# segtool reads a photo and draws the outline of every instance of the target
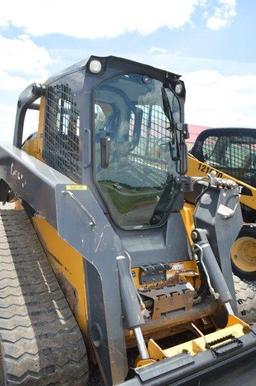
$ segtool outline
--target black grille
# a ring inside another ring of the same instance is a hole
[[[44,139],[44,158],[47,164],[73,180],[76,182],[81,182],[81,166],[79,158],[79,143],[80,121],[79,112],[75,103],[71,88],[67,85],[62,84],[51,87],[47,89],[46,104],[45,132]]]
[[[234,177],[251,185],[256,186],[256,139],[252,136],[235,136],[229,135],[223,136],[210,136],[205,139],[202,145],[202,153],[203,159],[201,160]]]

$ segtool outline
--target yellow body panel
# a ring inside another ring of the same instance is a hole
[[[186,230],[187,236],[189,240],[190,245],[193,245],[193,242],[191,237],[191,233],[194,228],[194,220],[193,216],[195,208],[196,207],[192,204],[188,203],[185,202],[182,209],[180,211],[181,216]]]
[[[75,315],[77,321],[83,333],[86,334],[88,315],[87,311],[86,290],[84,273],[85,265],[84,267],[85,261],[81,255],[62,239],[59,236],[57,232],[47,221],[40,217],[32,217],[33,224],[46,252],[51,265],[58,279],[63,283],[63,275],[65,278],[64,287],[64,293],[68,299],[65,289],[68,289],[69,295],[73,288],[75,296],[75,305],[74,302],[74,297],[70,300],[72,301],[71,308]]]
[[[135,287],[138,288],[140,287],[140,269],[138,268],[133,268],[132,270],[132,274]]]
[[[249,196],[245,195],[241,195],[240,200],[241,203],[249,207],[249,208],[256,209],[256,188],[252,187],[252,186],[240,181],[229,175],[222,172],[215,168],[200,161],[194,157],[190,154],[188,156],[188,168],[187,175],[192,177],[195,176],[204,176],[208,174],[212,171],[216,171],[217,175],[217,177],[225,178],[226,179],[230,179],[237,183],[239,185],[249,189],[253,195]]]
[[[200,277],[198,268],[196,262],[193,260],[189,260],[187,261],[178,261],[174,263],[169,263],[172,268],[171,270],[167,270],[166,272],[167,278],[172,275],[174,271],[178,272],[186,281],[191,283],[195,288],[198,288],[200,284]],[[136,288],[138,288],[142,286],[140,283],[140,269],[141,268],[137,267],[136,268],[132,268],[132,274],[134,283]]]
[[[208,344],[210,344],[212,348],[217,348],[223,344],[229,342],[232,337],[237,339],[241,337],[247,333],[250,329],[249,325],[242,321],[238,318],[230,314],[228,320],[226,327],[206,335],[202,335],[201,337],[197,338],[164,350],[152,339],[148,343],[148,349],[151,360],[159,360],[170,357],[187,352],[192,355],[195,355],[208,349]],[[140,365],[147,365],[147,363],[142,363],[141,361]]]
[[[239,338],[244,335],[243,330],[243,326],[240,324],[236,324],[236,325],[214,332],[203,337],[198,338],[176,346],[165,350],[164,351],[166,357],[169,357],[183,353],[185,351],[189,352],[191,355],[195,355],[206,350],[206,344],[217,340],[225,337],[226,336],[232,335],[236,338]]]
[[[40,103],[39,118],[38,130],[36,131],[35,129],[35,132],[29,140],[25,142],[22,148],[24,151],[38,159],[42,161],[43,161],[43,144],[45,113],[45,97],[41,97]]]

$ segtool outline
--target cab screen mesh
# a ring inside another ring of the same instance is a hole
[[[256,186],[256,137],[250,136],[242,136],[222,135],[220,136],[210,136],[205,138],[201,150],[202,158],[201,160],[222,171],[234,177],[251,185]]]
[[[137,123],[134,115],[132,115],[130,120],[129,137],[130,149],[128,158],[138,165],[154,167],[157,172],[154,179],[158,180],[158,184],[164,183],[166,180],[166,173],[170,165],[170,149],[169,145],[170,141],[170,123],[160,106],[154,105],[152,106],[137,106],[137,110],[141,112],[140,124]]]
[[[80,118],[78,109],[73,96],[71,88],[67,85],[61,84],[60,85],[50,86],[47,91],[46,100],[45,133],[44,131],[44,159],[47,164],[76,182],[81,182],[81,165],[79,157],[79,144]]]

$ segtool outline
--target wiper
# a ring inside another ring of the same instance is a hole
[[[169,174],[168,174],[165,185],[164,189],[159,198],[159,200],[155,208],[151,218],[150,220],[150,224],[153,225],[157,224],[161,224],[165,217],[171,210],[174,204],[177,203],[177,195],[179,195],[179,192],[177,180],[173,175]]]
[[[175,176],[168,174],[166,179],[165,186],[159,198],[159,200],[155,208],[152,216],[150,220],[150,225],[156,225],[156,224],[160,225],[164,222],[168,215],[172,211],[177,211],[181,209],[183,205],[183,193],[188,192],[192,192],[194,188],[192,182],[191,177],[185,176]]]
[[[164,112],[168,119],[170,123],[170,129],[172,133],[172,137],[170,143],[169,141],[170,151],[171,157],[173,161],[179,161],[180,159],[180,151],[178,137],[177,130],[178,132],[177,126],[174,121],[173,113],[172,112],[167,93],[165,87],[161,88]]]
[[[174,120],[173,113],[172,113],[168,97],[165,87],[164,86],[161,88],[162,96],[163,106],[165,115],[166,115],[170,123],[170,127],[173,127]]]

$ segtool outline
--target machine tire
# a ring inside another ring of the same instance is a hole
[[[251,323],[256,322],[256,283],[245,281],[234,275],[233,276],[235,289],[238,309],[238,315],[241,319],[250,324]]]
[[[88,358],[81,332],[61,290],[34,229],[24,210],[0,210],[0,346],[1,350],[0,365],[0,385],[5,386],[29,385],[44,386],[48,385],[69,386],[88,386]]]
[[[251,280],[256,280],[256,227],[244,226],[240,232],[237,238],[234,242],[231,248],[231,257],[232,267],[233,273],[242,279]],[[255,255],[253,250],[255,246]],[[250,252],[247,251],[250,247]],[[249,256],[252,254],[254,256]]]

